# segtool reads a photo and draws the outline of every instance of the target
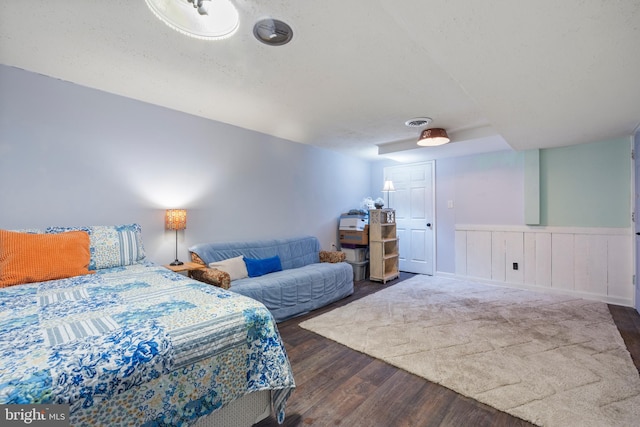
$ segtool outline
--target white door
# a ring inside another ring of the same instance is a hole
[[[432,275],[434,271],[435,237],[434,182],[434,161],[422,163],[389,167],[384,168],[384,180],[392,180],[396,192],[389,193],[389,203],[388,207],[396,210],[397,233],[399,240],[399,271]]]

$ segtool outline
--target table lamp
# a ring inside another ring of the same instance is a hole
[[[178,260],[178,230],[182,230],[186,229],[186,225],[187,215],[185,209],[167,209],[165,217],[165,228],[168,230],[175,230],[176,234],[176,256],[175,260],[170,265],[174,266],[183,265],[183,262]]]

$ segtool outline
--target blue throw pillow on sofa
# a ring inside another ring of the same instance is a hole
[[[245,258],[244,259],[249,277],[258,277],[263,275],[269,273],[282,270],[281,261],[278,255],[268,258],[263,259],[259,259]]]

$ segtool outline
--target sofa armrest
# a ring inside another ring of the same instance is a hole
[[[189,271],[189,277],[202,282],[225,289],[229,289],[230,285],[230,277],[229,273],[220,270],[206,267],[202,269]],[[191,256],[192,262],[206,266],[205,262],[195,253],[191,251]]]
[[[346,259],[346,253],[339,251],[329,251],[321,250],[319,253],[320,262],[326,262],[331,263],[344,262]]]
[[[225,289],[229,289],[230,285],[230,277],[229,273],[219,270],[211,268],[206,268],[198,270],[189,270],[189,276],[194,279],[205,283]]]

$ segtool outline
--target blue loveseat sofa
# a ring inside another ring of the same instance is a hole
[[[242,256],[251,260],[267,260],[278,256],[282,271],[275,271],[256,277],[249,277],[231,280],[229,273],[215,268],[190,271],[193,278],[213,285],[220,286],[262,302],[271,312],[277,322],[305,313],[351,295],[354,291],[352,266],[344,261],[344,254],[339,252],[321,251],[318,239],[312,236],[293,237],[295,238],[224,243],[200,243],[189,248],[193,261],[207,266],[211,264]]]

